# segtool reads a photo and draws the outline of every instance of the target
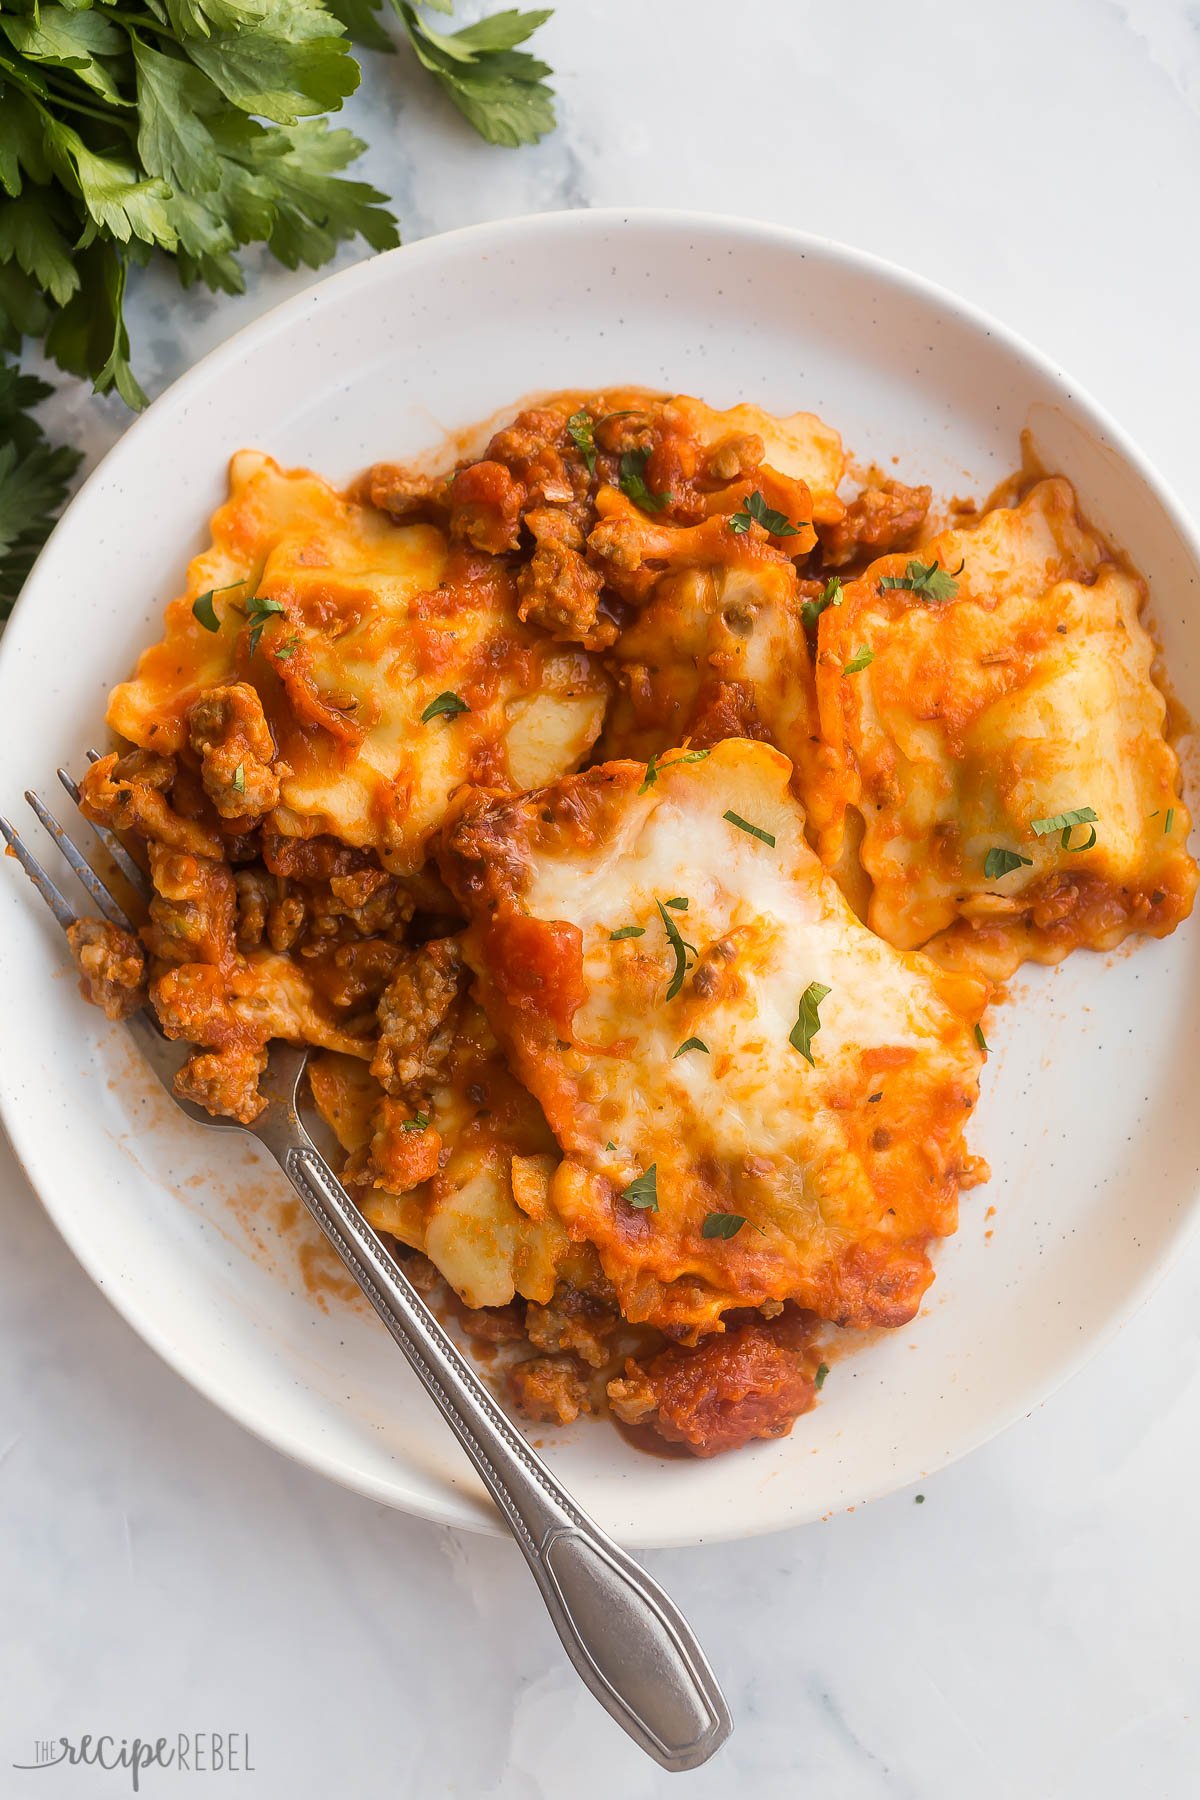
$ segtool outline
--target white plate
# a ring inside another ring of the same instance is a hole
[[[151,638],[223,492],[226,457],[245,444],[342,479],[375,458],[411,455],[534,390],[632,383],[693,392],[720,407],[745,399],[779,412],[811,408],[840,428],[851,451],[946,493],[984,494],[1019,462],[1018,433],[1032,426],[1045,462],[1073,478],[1086,508],[1147,574],[1173,681],[1185,703],[1200,696],[1198,540],[1144,460],[1064,376],[1004,330],[926,283],[860,254],[783,229],[690,215],[612,211],[546,215],[457,232],[379,257],[324,282],[246,329],[183,378],[126,434],[74,501],[31,577],[0,654],[0,807],[25,823],[24,787],[54,788],[53,770],[100,736],[105,694]],[[971,1144],[993,1163],[993,1182],[964,1197],[960,1234],[937,1252],[938,1277],[920,1319],[834,1365],[820,1407],[784,1439],[704,1464],[637,1454],[604,1422],[539,1434],[555,1467],[602,1522],[628,1544],[686,1543],[762,1533],[871,1498],[931,1473],[1029,1411],[1093,1351],[1160,1276],[1194,1209],[1200,1142],[1193,1076],[1200,1006],[1200,928],[1108,958],[1079,953],[1057,971],[1024,971],[998,1021]],[[370,1497],[459,1527],[499,1529],[482,1491],[388,1339],[362,1304],[315,1300],[304,1282],[288,1187],[251,1141],[190,1126],[154,1088],[115,1029],[79,1000],[55,928],[14,864],[0,881],[0,1084],[5,1122],[36,1189],[79,1259],[133,1326],[191,1383],[269,1442]]]

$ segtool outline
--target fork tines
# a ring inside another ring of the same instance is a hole
[[[35,792],[27,789],[25,798],[43,827],[48,832],[93,904],[108,921],[132,932],[135,928],[125,909],[62,825]],[[76,913],[11,823],[0,816],[0,832],[64,931],[78,921]],[[150,898],[151,890],[147,876],[112,832],[102,825],[88,822],[118,871],[141,897]],[[56,771],[61,784],[77,807],[80,803],[80,790],[68,772],[61,768]],[[97,761],[99,752],[88,750],[89,761]]]

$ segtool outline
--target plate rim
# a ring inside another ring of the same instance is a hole
[[[336,303],[343,295],[385,279],[384,267],[409,266],[490,242],[496,250],[510,250],[513,237],[612,231],[627,226],[682,235],[690,231],[724,234],[749,246],[770,246],[841,265],[942,310],[975,332],[990,335],[1066,396],[1089,430],[1118,453],[1159,503],[1200,573],[1200,532],[1172,485],[1102,404],[1054,360],[1019,332],[956,292],[894,261],[830,237],[777,223],[696,209],[650,206],[613,206],[539,211],[479,222],[416,239],[314,280],[234,331],[169,384],[104,454],[65,507],[21,591],[0,642],[0,683],[22,651],[36,596],[51,578],[53,558],[69,534],[72,517],[95,484],[116,474],[170,405],[179,408],[224,368],[291,327],[299,317]],[[0,1079],[0,1122],[19,1168],[59,1235],[101,1294],[149,1347],[194,1390],[255,1437],[299,1464],[370,1500],[444,1527],[504,1538],[507,1529],[495,1510],[462,1511],[457,1489],[398,1496],[395,1482],[346,1465],[318,1442],[299,1443],[240,1401],[237,1389],[212,1378],[144,1314],[135,1296],[115,1293],[53,1198],[53,1177],[42,1182],[37,1132],[25,1122],[5,1082]],[[1079,1348],[1061,1358],[1048,1376],[1027,1386],[916,1477],[924,1481],[1031,1416],[1106,1348],[1148,1301],[1177,1262],[1200,1222],[1200,1185],[1165,1232],[1162,1250]],[[771,1512],[711,1530],[623,1531],[620,1540],[634,1548],[672,1548],[746,1540],[810,1524],[827,1517],[801,1501],[786,1518]],[[900,1491],[911,1482],[884,1482],[842,1507],[851,1511]]]

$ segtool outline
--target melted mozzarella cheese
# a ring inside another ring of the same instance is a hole
[[[964,1123],[973,1102],[981,1054],[972,1031],[986,996],[982,984],[893,949],[861,927],[807,845],[786,758],[764,745],[731,739],[694,764],[665,760],[645,793],[641,766],[606,764],[526,802],[496,802],[451,833],[446,873],[473,917],[466,948],[481,978],[481,996],[525,1083],[539,1099],[565,1153],[551,1195],[570,1232],[593,1242],[627,1317],[687,1330],[711,1328],[726,1307],[793,1299],[845,1324],[896,1323],[911,1315],[930,1276],[925,1241],[953,1227]],[[810,1064],[790,1040],[807,988],[826,986]],[[653,1165],[659,1210],[637,1212],[621,1194]],[[704,1236],[705,1218],[724,1211],[749,1221],[729,1240]],[[688,947],[681,991],[669,995],[677,959],[660,905]],[[771,845],[729,821],[732,812],[775,839]],[[692,1037],[707,1047],[676,1053]]]

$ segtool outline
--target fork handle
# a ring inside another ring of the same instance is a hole
[[[536,1580],[561,1641],[582,1680],[623,1729],[664,1768],[678,1772],[704,1763],[732,1731],[732,1719],[719,1685],[688,1623],[657,1583],[572,1500],[499,1407],[314,1146],[292,1146],[274,1152],[294,1188],[363,1291],[455,1433],[503,1515]]]

